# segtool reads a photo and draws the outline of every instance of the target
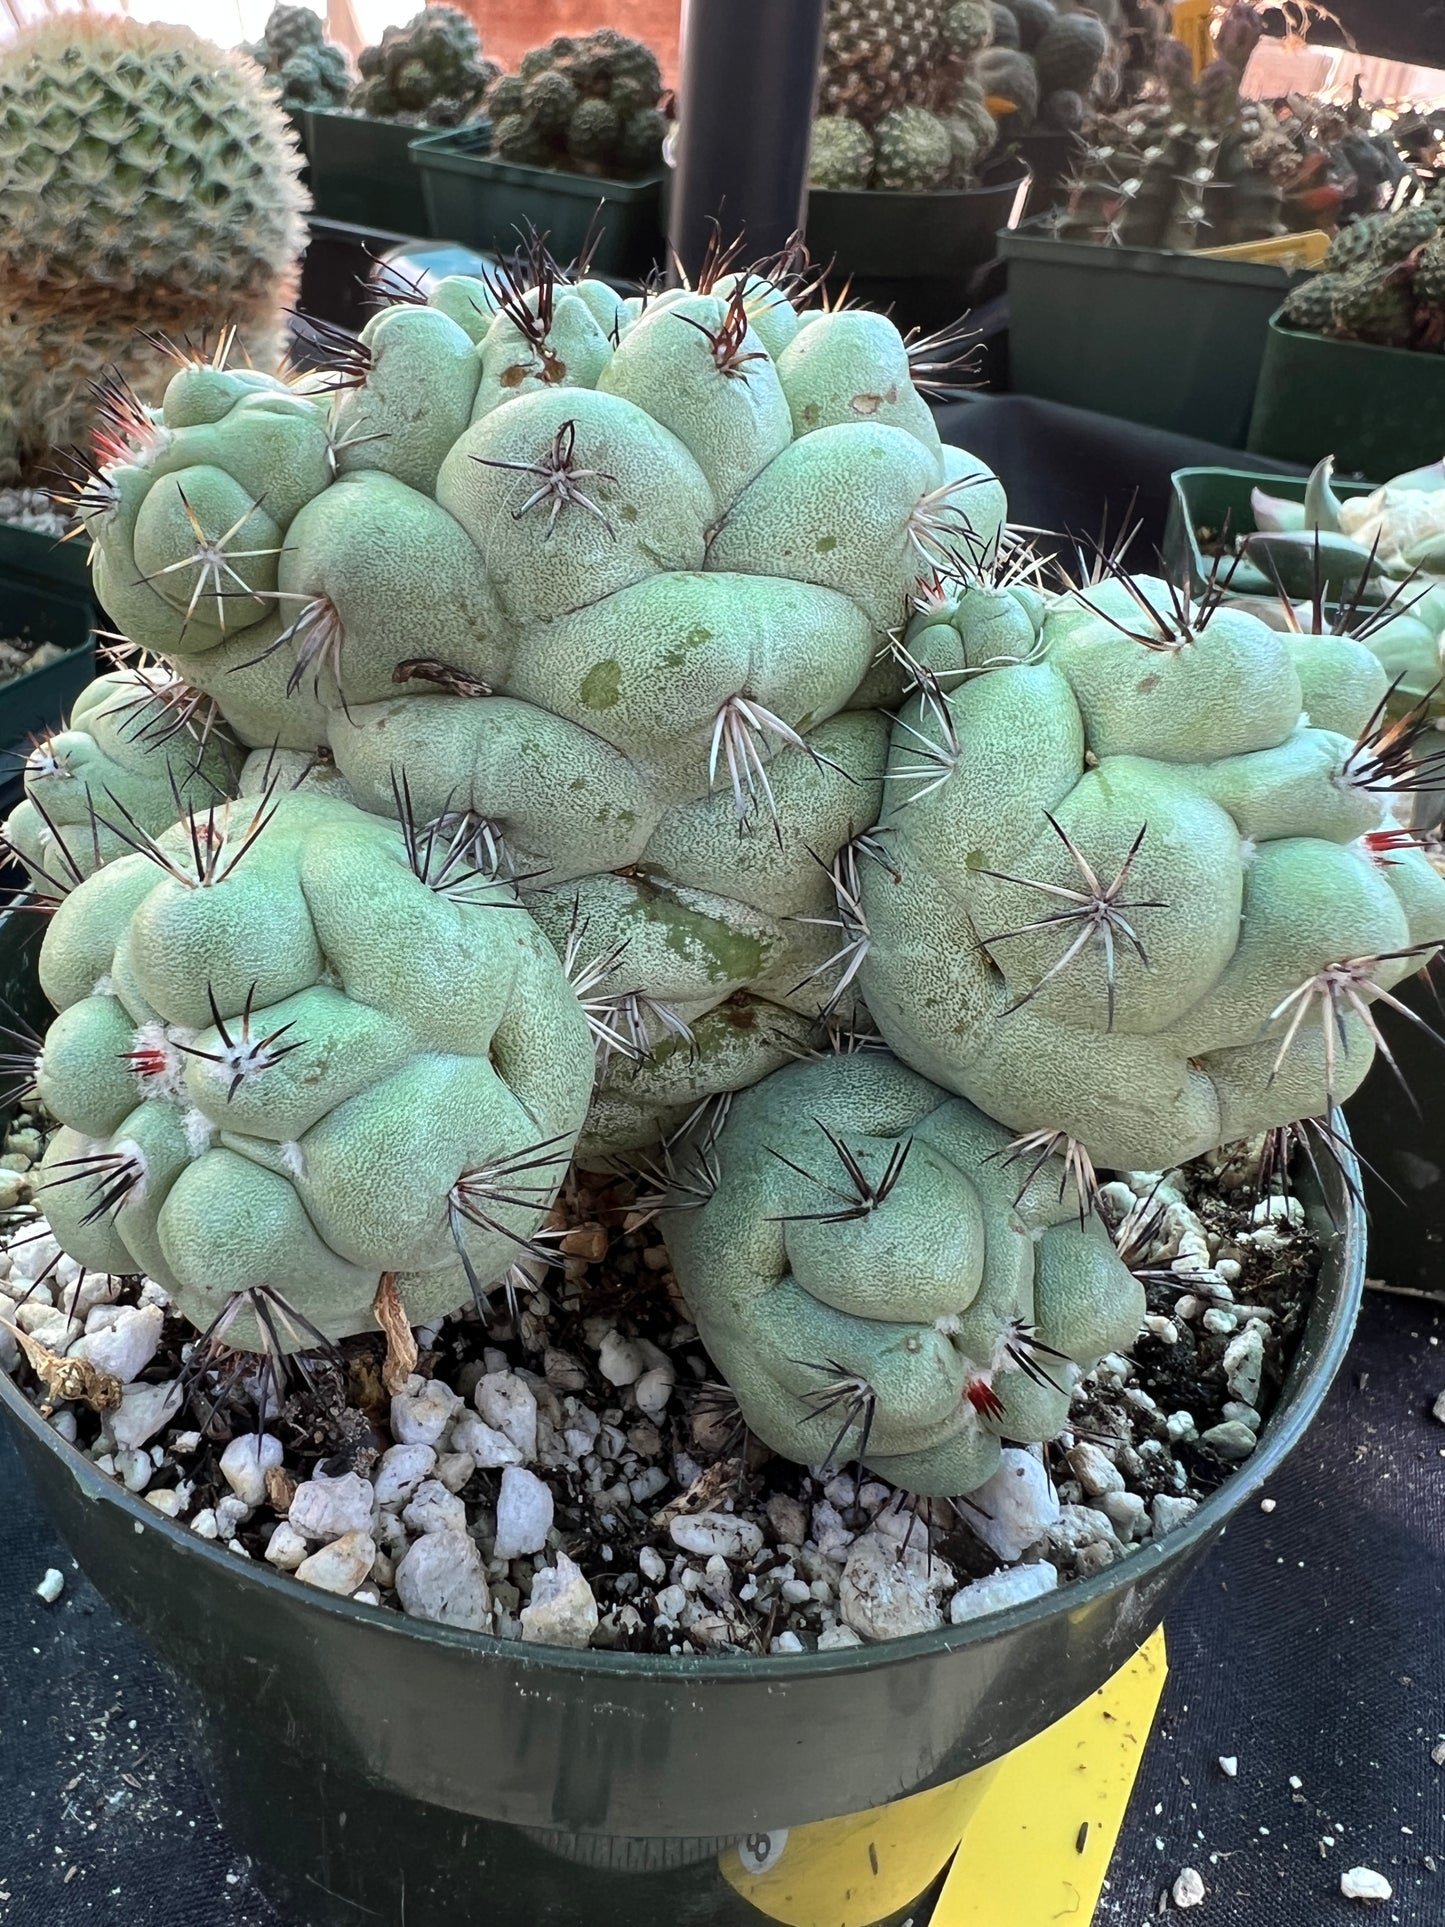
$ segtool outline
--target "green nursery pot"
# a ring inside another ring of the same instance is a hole
[[[308,158],[314,215],[403,235],[423,237],[428,234],[426,203],[421,180],[412,163],[410,148],[419,133],[415,125],[338,112],[311,110],[304,113],[304,149]]]
[[[1278,313],[1271,319],[1247,444],[1250,451],[1310,465],[1333,453],[1341,470],[1389,477],[1439,460],[1445,441],[1445,354],[1348,341],[1289,327]]]
[[[849,284],[851,296],[862,305],[888,311],[901,330],[916,327],[929,331],[957,324],[969,306],[969,283],[976,270],[997,255],[999,230],[1011,228],[1021,217],[1030,193],[1032,174],[1026,160],[1011,154],[987,166],[979,186],[914,193],[868,190],[810,189],[805,237],[814,261],[829,268],[831,286]]]
[[[1120,417],[1228,447],[1244,447],[1271,319],[1294,276],[1279,266],[1137,247],[1110,247],[1056,237],[1043,217],[999,236],[1000,253],[1008,264],[1010,385],[1011,390]]]
[[[474,1636],[312,1591],[157,1514],[64,1442],[0,1372],[0,1409],[56,1526],[99,1591],[152,1645],[193,1713],[202,1762],[232,1841],[293,1927],[623,1927],[732,1927],[764,1918],[720,1877],[719,1857],[733,1842],[785,1852],[784,1830],[873,1808],[950,1781],[1015,1749],[1086,1699],[1144,1644],[1221,1532],[1298,1443],[1344,1358],[1362,1292],[1366,1242],[1351,1177],[1322,1159],[1329,1196],[1314,1203],[1328,1251],[1299,1350],[1257,1451],[1183,1528],[1093,1578],[985,1619],[884,1645],[807,1656],[658,1658],[556,1649]],[[34,971],[36,919],[0,918],[0,993],[21,1016],[44,1018]]]
[[[423,187],[430,234],[488,252],[509,254],[532,228],[546,237],[551,254],[561,262],[575,260],[595,237],[589,256],[595,273],[618,279],[642,280],[665,257],[661,215],[662,178],[660,172],[638,180],[621,181],[498,160],[489,155],[490,128],[463,127],[414,139],[410,156]]]
[[[98,616],[84,553],[73,544],[61,545],[51,535],[0,524],[0,635],[58,645],[68,651],[63,658],[0,685],[0,753],[17,748],[32,734],[59,727],[77,694],[95,677],[95,653],[92,635]]]
[[[1164,547],[1164,559],[1169,579],[1201,589],[1209,582],[1215,563],[1200,544],[1201,529],[1241,537],[1256,531],[1252,495],[1256,488],[1283,499],[1304,502],[1307,479],[1265,470],[1194,467],[1174,471]],[[1266,572],[1245,559],[1220,569],[1218,577],[1237,595],[1277,596],[1276,585]],[[1373,483],[1333,480],[1335,496],[1344,500],[1373,493]]]

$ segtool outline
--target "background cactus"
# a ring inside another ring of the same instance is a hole
[[[1366,648],[1345,639],[1281,635],[1243,612],[1190,605],[1162,584],[1114,577],[1053,604],[1039,629],[1009,598],[969,591],[916,617],[906,645],[928,676],[896,727],[879,840],[888,859],[862,871],[862,909],[870,940],[859,971],[869,1008],[888,1043],[911,1065],[1040,1145],[1073,1141],[1101,1168],[1163,1169],[1220,1143],[1324,1112],[1356,1089],[1372,1062],[1375,1028],[1369,1009],[1445,938],[1445,884],[1390,812],[1414,784],[1410,744],[1429,724],[1383,725],[1384,671]]]
[[[736,1100],[715,1139],[703,1125],[675,1149],[679,1183],[703,1193],[662,1220],[673,1263],[704,1343],[736,1394],[746,1423],[767,1446],[805,1464],[861,1462],[911,1493],[957,1495],[979,1487],[996,1468],[1001,1440],[1047,1440],[1062,1430],[1077,1377],[1109,1350],[1131,1345],[1142,1323],[1145,1297],[1097,1218],[1089,1217],[1061,1162],[1030,1158],[1021,1172],[1011,1160],[1008,1134],[964,1101],[949,1097],[884,1054],[869,1051],[784,1070]]]
[[[286,5],[282,0],[270,13],[261,40],[243,48],[270,77],[282,109],[293,114],[309,109],[337,109],[346,104],[353,88],[353,78],[344,51],[326,40],[321,16],[305,5]]]
[[[809,1046],[823,1017],[852,1015],[848,934],[839,924],[831,871],[878,812],[887,725],[874,706],[902,691],[887,645],[914,589],[950,545],[990,546],[1003,519],[1003,493],[983,466],[941,445],[897,330],[879,316],[795,311],[784,284],[733,276],[717,261],[698,290],[626,302],[600,282],[565,283],[539,258],[540,283],[444,281],[427,307],[403,305],[377,316],[333,368],[288,391],[246,373],[186,364],[174,374],[159,421],[133,422],[129,460],[110,465],[87,506],[99,591],[115,617],[217,702],[248,749],[317,754],[366,810],[406,814],[418,827],[463,818],[498,874],[513,877],[584,991],[601,1061],[589,1149],[642,1145],[715,1090],[741,1088]]]
[[[499,81],[488,104],[494,120],[494,150],[500,159],[607,177],[629,177],[658,169],[667,122],[658,105],[662,92],[662,71],[650,47],[606,27],[583,37],[561,36],[525,55],[517,74]]]
[[[385,27],[380,42],[363,50],[357,61],[360,78],[349,103],[356,112],[377,118],[399,120],[438,127],[454,127],[480,115],[486,93],[501,72],[497,64],[485,58],[473,20],[455,6],[427,5],[404,26]]]
[[[397,827],[331,800],[271,793],[187,820],[79,885],[53,916],[41,950],[40,979],[58,1014],[45,1037],[35,1083],[60,1124],[42,1166],[45,1207],[56,1238],[86,1267],[155,1278],[193,1324],[230,1346],[288,1351],[374,1327],[373,1306],[384,1274],[390,1274],[410,1322],[431,1323],[495,1282],[528,1249],[565,1171],[591,1086],[591,1049],[586,1023],[549,947],[513,901],[453,851],[407,843]]]
[[[159,364],[138,331],[197,338],[232,325],[257,366],[274,365],[283,345],[283,311],[293,295],[305,197],[296,181],[298,161],[284,121],[250,62],[176,27],[144,26],[113,15],[60,17],[24,31],[0,51],[0,289],[0,483],[45,470],[56,450],[83,439],[94,404],[90,386],[108,365],[151,395]]]
[[[1335,239],[1319,274],[1293,288],[1285,301],[1284,318],[1294,327],[1382,345],[1437,351],[1445,345],[1445,202],[1432,199],[1367,219],[1343,230]]]
[[[810,184],[817,188],[862,188],[914,192],[971,185],[997,134],[975,75],[976,56],[991,43],[994,15],[986,0],[952,0],[952,4],[859,4],[857,0],[831,0],[810,165]]]

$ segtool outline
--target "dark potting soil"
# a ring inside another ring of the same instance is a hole
[[[414,1372],[396,1403],[386,1388],[387,1345],[380,1331],[289,1362],[280,1382],[253,1356],[198,1350],[194,1331],[168,1312],[139,1384],[182,1383],[186,1402],[154,1435],[118,1451],[110,1420],[79,1403],[56,1402],[51,1423],[146,1501],[241,1555],[293,1569],[331,1537],[282,1529],[301,1483],[384,1476],[397,1428],[413,1436],[412,1474],[362,1526],[361,1560],[338,1578],[339,1555],[302,1575],[387,1610],[401,1610],[396,1570],[426,1532],[460,1525],[480,1555],[490,1612],[468,1622],[499,1634],[652,1653],[705,1651],[788,1652],[917,1632],[1048,1588],[1097,1571],[1175,1528],[1251,1454],[1291,1362],[1320,1265],[1321,1249],[1296,1200],[1262,1184],[1257,1150],[1103,1186],[1099,1207],[1147,1290],[1148,1320],[1131,1354],[1109,1356],[1075,1390],[1070,1431],[1045,1449],[1032,1512],[995,1484],[967,1500],[922,1502],[840,1467],[803,1468],[774,1456],[750,1436],[690,1324],[659,1233],[627,1180],[575,1172],[553,1214],[560,1267],[493,1293],[485,1325],[472,1307],[422,1334]],[[0,1205],[13,1196],[0,1274],[0,1317],[30,1329],[15,1373],[36,1404],[47,1397],[32,1365],[37,1341],[56,1353],[81,1330],[64,1322],[83,1281],[46,1235],[24,1166],[39,1153],[35,1121],[22,1114],[6,1142]],[[497,1504],[509,1464],[525,1467],[529,1502],[553,1508],[537,1552],[496,1558]],[[244,1504],[220,1466],[225,1446],[262,1422],[283,1448],[259,1503]],[[524,1619],[538,1572],[567,1559],[584,1579],[582,1620]],[[130,1278],[85,1313],[92,1332],[157,1289]],[[416,1450],[415,1418],[429,1409],[445,1415],[429,1445]],[[890,1576],[882,1597],[868,1578],[882,1552]],[[14,1360],[17,1339],[0,1329],[0,1360]]]

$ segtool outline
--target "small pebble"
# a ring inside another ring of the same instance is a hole
[[[467,1532],[446,1528],[420,1537],[396,1566],[395,1585],[403,1610],[412,1616],[475,1631],[491,1630],[491,1601],[480,1552]]]
[[[603,1377],[616,1387],[623,1388],[635,1384],[644,1372],[644,1359],[641,1349],[634,1341],[613,1330],[608,1332],[601,1345],[598,1364]]]
[[[228,1443],[220,1458],[220,1470],[235,1495],[252,1508],[264,1503],[267,1495],[266,1474],[283,1463],[284,1452],[281,1440],[269,1434],[252,1432],[239,1435]]]
[[[1445,1390],[1442,1390],[1434,1402],[1432,1409],[1432,1416],[1438,1421],[1445,1425]]]
[[[1235,1399],[1248,1406],[1257,1407],[1262,1386],[1264,1363],[1264,1341],[1259,1331],[1251,1328],[1239,1333],[1226,1348],[1223,1359],[1223,1368],[1228,1386]]]
[[[803,1643],[797,1634],[790,1630],[775,1636],[771,1641],[769,1651],[774,1654],[795,1654],[805,1650]]]
[[[437,1480],[430,1478],[421,1484],[400,1515],[409,1532],[424,1534],[446,1529],[465,1530],[467,1521],[465,1504]]]
[[[1111,1492],[1122,1492],[1125,1488],[1125,1477],[1099,1446],[1090,1442],[1083,1442],[1076,1445],[1065,1454],[1065,1459],[1087,1494],[1097,1496]]]
[[[641,1548],[638,1557],[638,1566],[642,1576],[654,1585],[660,1585],[666,1577],[667,1565],[654,1547],[649,1545]]]
[[[85,1358],[99,1371],[110,1373],[124,1384],[131,1383],[151,1362],[159,1348],[164,1322],[164,1312],[157,1306],[126,1307],[112,1328],[80,1339],[74,1346],[74,1355]]]
[[[1431,1760],[1438,1767],[1445,1767],[1445,1739],[1443,1739],[1431,1750]]]
[[[497,1506],[497,1528],[493,1557],[506,1560],[543,1550],[553,1523],[554,1505],[550,1487],[524,1467],[512,1466],[503,1470]]]
[[[1232,1311],[1220,1306],[1212,1306],[1203,1313],[1199,1322],[1204,1330],[1215,1335],[1223,1335],[1231,1333],[1236,1329],[1237,1319]]]
[[[377,1551],[376,1543],[366,1531],[352,1531],[334,1540],[306,1558],[296,1570],[295,1576],[303,1583],[339,1595],[349,1595],[365,1582],[370,1573]]]
[[[1202,1904],[1206,1896],[1206,1889],[1202,1877],[1197,1870],[1187,1866],[1177,1875],[1172,1888],[1172,1898],[1176,1908],[1185,1910]]]
[[[296,1530],[311,1540],[332,1541],[354,1531],[370,1532],[375,1512],[375,1494],[370,1483],[353,1472],[334,1479],[319,1474],[297,1487],[288,1511],[289,1519]]]
[[[865,1639],[879,1641],[935,1629],[945,1622],[940,1598],[957,1584],[950,1565],[918,1543],[904,1543],[874,1529],[859,1536],[850,1549],[839,1589],[840,1614],[844,1621]]]
[[[1261,1499],[1260,1506],[1261,1511],[1267,1514],[1272,1513],[1276,1508],[1277,1502],[1272,1498]]]
[[[1166,1422],[1166,1430],[1170,1442],[1176,1444],[1190,1442],[1198,1438],[1197,1424],[1192,1414],[1186,1411],[1179,1411],[1168,1415]]]
[[[473,1412],[456,1419],[449,1438],[454,1451],[468,1454],[477,1468],[489,1470],[522,1463],[523,1454],[505,1434],[491,1426]]]
[[[1200,1444],[1213,1451],[1216,1456],[1226,1462],[1239,1462],[1251,1455],[1258,1444],[1257,1436],[1245,1425],[1237,1420],[1227,1420],[1206,1430],[1200,1437]]]
[[[650,1418],[660,1419],[666,1410],[676,1382],[674,1368],[669,1364],[650,1367],[635,1382],[634,1395],[638,1408]]]
[[[520,1611],[522,1641],[580,1649],[588,1646],[599,1622],[598,1607],[591,1588],[579,1567],[563,1553],[559,1553],[556,1568],[539,1568],[534,1579],[530,1603]]]
[[[1150,1503],[1150,1516],[1154,1534],[1161,1538],[1187,1523],[1198,1509],[1198,1502],[1191,1498],[1157,1493]]]
[[[420,1485],[432,1475],[437,1465],[437,1453],[430,1444],[413,1443],[394,1445],[383,1454],[373,1476],[375,1496],[380,1505],[396,1505],[410,1499]]]
[[[1006,1568],[972,1582],[955,1593],[949,1607],[949,1617],[952,1624],[961,1624],[993,1612],[1043,1596],[1055,1590],[1058,1584],[1058,1570],[1045,1560],[1034,1564]]]
[[[840,1623],[826,1629],[819,1636],[817,1647],[819,1652],[842,1650],[860,1647],[864,1642],[851,1627]]]
[[[1371,1902],[1388,1902],[1393,1896],[1392,1884],[1380,1873],[1363,1865],[1341,1873],[1340,1888],[1343,1898]]]
[[[1220,1756],[1218,1760],[1219,1768],[1226,1777],[1232,1779],[1237,1778],[1238,1766],[1238,1756]]]
[[[537,1457],[537,1404],[535,1394],[523,1380],[510,1372],[488,1372],[478,1380],[473,1392],[474,1404],[483,1421],[506,1438],[520,1454],[523,1463],[531,1464]],[[457,1449],[472,1450],[480,1466],[484,1461],[472,1445],[458,1442]]]
[[[1005,1447],[999,1467],[974,1495],[965,1515],[971,1532],[1001,1560],[1014,1562],[1060,1519],[1060,1506],[1041,1458],[1020,1448]]]
[[[422,1444],[435,1447],[445,1431],[459,1402],[457,1394],[440,1380],[425,1381],[420,1393],[399,1393],[391,1401],[390,1422],[393,1437],[399,1444]]]
[[[196,1536],[206,1540],[214,1541],[220,1537],[214,1508],[202,1508],[190,1522],[190,1529]]]
[[[264,1558],[280,1571],[295,1572],[308,1555],[307,1541],[286,1520],[282,1520],[275,1528],[266,1547]]]
[[[179,1409],[182,1401],[180,1381],[171,1380],[158,1384],[131,1383],[123,1388],[121,1407],[107,1416],[111,1435],[119,1447],[135,1449],[149,1442]],[[180,1450],[180,1437],[171,1440],[173,1450]]]
[[[49,1568],[35,1589],[35,1593],[47,1605],[53,1605],[59,1600],[64,1589],[65,1581],[63,1573],[59,1569]]]
[[[675,1545],[684,1551],[706,1557],[717,1553],[728,1559],[752,1558],[762,1550],[763,1540],[762,1530],[752,1522],[724,1513],[705,1512],[673,1518],[669,1527],[669,1535]]]

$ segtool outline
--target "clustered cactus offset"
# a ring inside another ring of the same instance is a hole
[[[494,122],[494,151],[499,159],[611,178],[630,178],[659,168],[667,123],[659,105],[662,89],[661,67],[650,47],[605,27],[583,37],[560,36],[524,56],[517,74],[499,80],[488,103]]]
[[[93,411],[92,385],[106,365],[150,396],[157,363],[141,333],[197,338],[230,325],[257,366],[274,366],[284,344],[284,309],[293,295],[306,201],[297,181],[298,157],[284,120],[249,60],[211,45],[185,29],[88,14],[43,22],[0,48],[0,233],[0,483],[45,473],[57,452],[83,439]]]
[[[1290,291],[1283,316],[1293,327],[1373,344],[1439,352],[1445,345],[1445,193],[1437,188],[1429,197],[1395,211],[1370,215],[1343,229],[1335,239],[1319,273]]]
[[[270,77],[282,109],[293,115],[309,109],[337,109],[347,104],[354,82],[343,50],[325,39],[322,17],[306,5],[289,5],[280,0],[268,17],[261,41],[247,45],[244,49]]]
[[[292,384],[183,355],[157,411],[108,388],[108,457],[81,496],[100,593],[115,620],[196,694],[156,696],[195,728],[212,698],[239,747],[210,746],[206,781],[240,796],[195,804],[172,766],[178,825],[151,828],[162,766],[120,774],[121,743],[70,764],[101,867],[70,889],[61,862],[36,873],[58,905],[43,952],[43,982],[60,1012],[40,1055],[40,1093],[66,1128],[46,1161],[56,1236],[84,1265],[151,1271],[195,1322],[252,1347],[365,1329],[385,1289],[419,1323],[527,1264],[567,1159],[630,1167],[664,1219],[679,1279],[751,1426],[777,1448],[819,1463],[846,1450],[922,1493],[964,1492],[989,1473],[1000,1438],[1043,1439],[1062,1425],[1075,1375],[1132,1334],[1140,1294],[1091,1214],[1094,1164],[1148,1168],[1321,1111],[1354,1088],[1374,1052],[1372,1005],[1445,938],[1445,885],[1389,810],[1411,781],[1412,730],[1380,726],[1381,667],[1348,639],[1294,637],[1120,574],[1050,600],[1013,556],[997,479],[941,440],[919,388],[950,368],[950,341],[907,343],[882,316],[811,306],[811,271],[793,255],[747,272],[719,247],[693,288],[630,297],[560,272],[539,246],[486,282],[457,277],[384,312]],[[180,738],[167,722],[137,734],[162,762]]]
[[[481,114],[486,93],[501,72],[497,64],[484,56],[476,27],[466,14],[449,5],[427,5],[404,25],[385,27],[379,43],[364,49],[358,58],[359,82],[350,98],[352,110],[371,117],[448,128],[467,123]]]

